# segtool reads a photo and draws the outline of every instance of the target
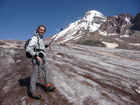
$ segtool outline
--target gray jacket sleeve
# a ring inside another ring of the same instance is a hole
[[[34,49],[37,45],[38,38],[35,36],[34,35],[31,39],[31,40],[27,47],[26,51],[30,52],[31,55],[34,56],[36,55],[36,51],[35,53]]]

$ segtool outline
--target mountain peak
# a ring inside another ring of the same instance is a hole
[[[82,18],[88,21],[93,21],[94,16],[95,17],[99,17],[104,18],[106,17],[100,12],[95,10],[90,10],[86,12],[84,18]]]
[[[70,24],[69,25],[69,26],[59,33],[58,33],[56,38],[54,39],[57,40],[63,40],[63,42],[65,42],[69,40],[75,40],[80,38],[81,37],[83,36],[81,35],[80,35],[83,31],[88,30],[86,31],[94,32],[99,29],[100,26],[102,22],[104,22],[106,19],[106,17],[101,13],[95,10],[90,10],[86,12],[84,17],[80,20],[78,20]],[[52,37],[53,39],[56,35]]]

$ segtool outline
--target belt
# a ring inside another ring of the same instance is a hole
[[[42,49],[36,49],[36,51],[41,51],[46,52]]]

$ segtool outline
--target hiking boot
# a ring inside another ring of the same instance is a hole
[[[47,83],[45,86],[46,90],[45,88],[45,92],[48,91],[52,92],[56,89],[52,83]]]
[[[36,93],[38,92],[33,92],[35,93],[31,93],[31,97],[35,99],[40,99],[41,97],[42,96]]]

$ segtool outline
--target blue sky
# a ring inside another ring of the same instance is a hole
[[[47,26],[47,32],[45,35],[45,37],[56,34],[60,28],[65,28],[69,24],[83,17],[85,13],[89,10],[95,10],[99,11],[105,15],[108,16],[116,15],[122,13],[127,13],[131,14],[135,16],[139,11],[140,13],[140,1],[138,0],[0,0],[0,39],[8,39],[25,40],[32,36],[33,32],[34,34],[35,29],[38,25],[43,24]]]

